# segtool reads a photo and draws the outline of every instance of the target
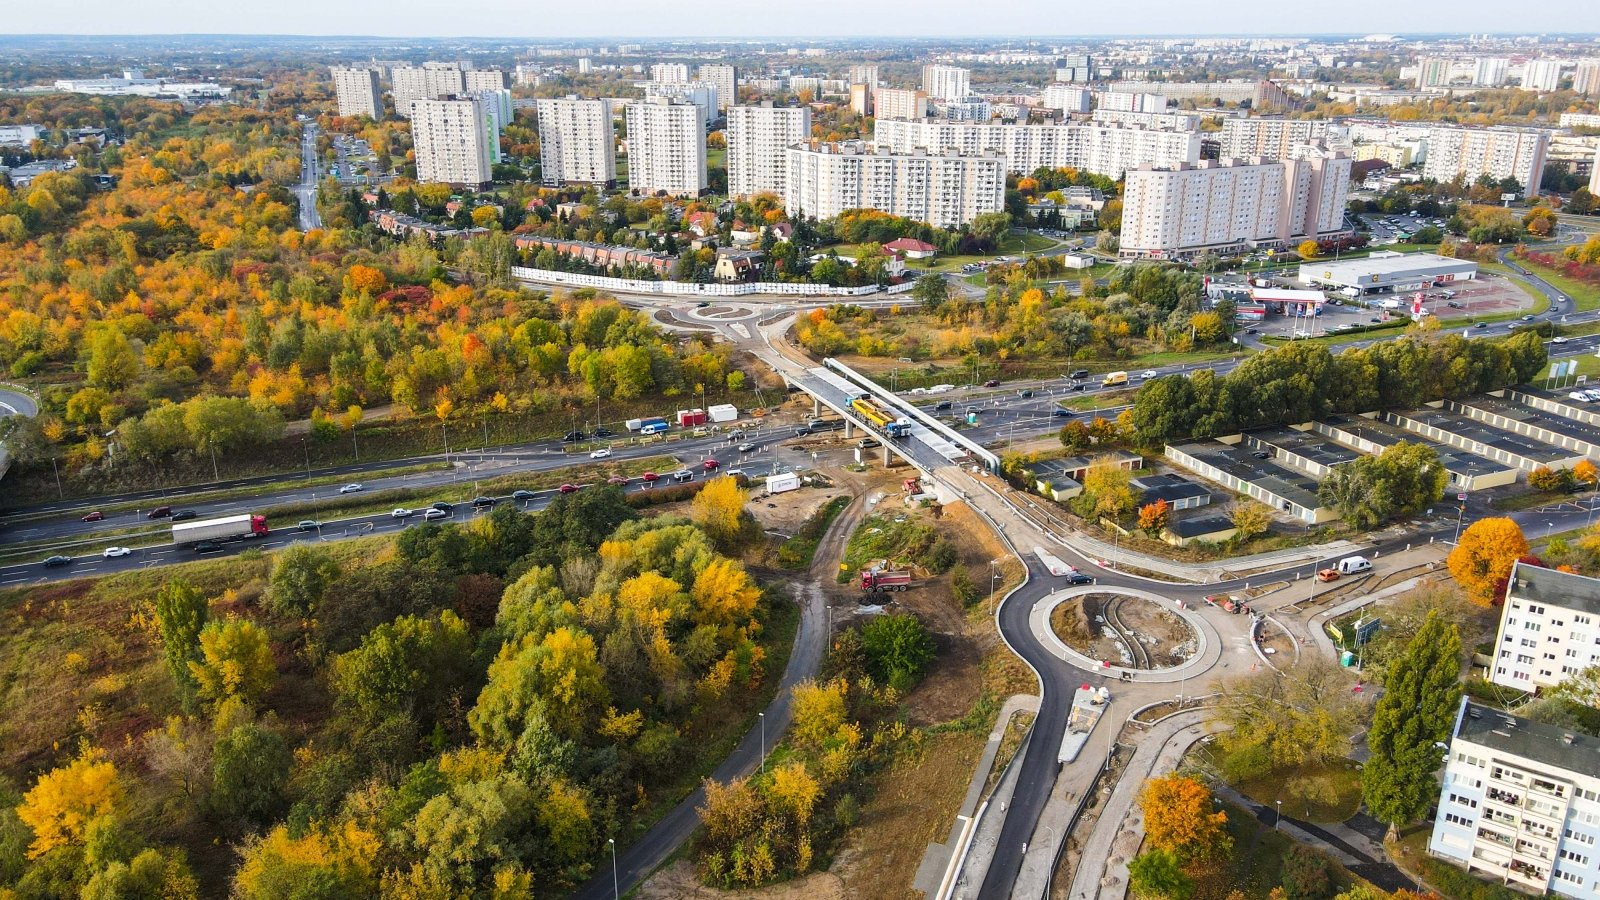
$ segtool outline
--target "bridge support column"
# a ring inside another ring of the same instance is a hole
[[[820,399],[813,397],[813,417],[820,417],[822,411],[821,408]]]
[[[844,421],[844,436],[846,440],[851,439],[854,435],[854,422],[847,418]]]
[[[889,467],[891,463],[891,457],[890,448],[886,442],[882,447],[882,463],[885,468]]]

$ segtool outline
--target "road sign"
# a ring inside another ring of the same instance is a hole
[[[1465,501],[1467,498],[1467,494],[1463,492],[1457,494],[1457,501]]]

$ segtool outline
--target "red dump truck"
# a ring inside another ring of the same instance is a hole
[[[893,569],[887,566],[876,566],[859,571],[860,590],[872,592],[894,592],[907,590],[911,586],[912,574],[909,569]]]

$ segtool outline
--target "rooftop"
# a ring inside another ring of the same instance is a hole
[[[1236,527],[1228,516],[1219,513],[1190,518],[1182,518],[1168,526],[1168,530],[1180,537],[1188,539],[1198,538],[1235,529]]]
[[[1324,507],[1317,494],[1318,480],[1300,471],[1288,468],[1268,460],[1255,459],[1246,449],[1215,442],[1196,442],[1173,446],[1175,450],[1201,461],[1234,478],[1253,485],[1270,494],[1308,510],[1314,510]]]
[[[1364,455],[1358,452],[1312,432],[1304,432],[1289,428],[1275,428],[1248,432],[1245,438],[1265,447],[1269,447],[1286,454],[1297,456],[1319,465],[1331,467],[1352,461]]]
[[[1386,414],[1390,417],[1403,417],[1433,427],[1479,444],[1543,464],[1558,463],[1579,454],[1488,425],[1466,417],[1427,409]]]
[[[1165,473],[1139,477],[1131,480],[1130,486],[1144,493],[1139,503],[1145,504],[1164,499],[1170,503],[1178,500],[1211,495],[1210,491],[1202,485],[1173,473]]]
[[[1464,701],[1455,737],[1492,749],[1523,757],[1563,770],[1592,776],[1600,770],[1600,739],[1554,726],[1514,716],[1496,709]]]
[[[1573,440],[1600,446],[1600,428],[1560,416],[1545,412],[1508,400],[1492,397],[1475,397],[1459,401],[1460,406],[1472,408],[1535,428],[1543,429]]]
[[[1507,593],[1508,599],[1535,602],[1591,614],[1600,614],[1600,579],[1538,566],[1515,563]]]
[[[1435,452],[1446,471],[1459,476],[1482,476],[1490,473],[1503,472],[1514,467],[1432,440],[1388,423],[1362,417],[1329,416],[1320,421],[1323,425],[1376,444],[1385,449],[1401,442],[1406,442],[1426,446]]]
[[[1466,266],[1474,271],[1478,265],[1471,260],[1451,258],[1432,253],[1387,254],[1380,252],[1366,257],[1347,260],[1319,260],[1303,263],[1322,271],[1341,273],[1340,277],[1375,274],[1391,275],[1409,273],[1436,267],[1449,267],[1456,270]]]

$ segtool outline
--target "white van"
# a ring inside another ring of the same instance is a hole
[[[1345,576],[1370,571],[1373,564],[1363,556],[1351,556],[1338,561],[1336,568],[1340,574]]]

